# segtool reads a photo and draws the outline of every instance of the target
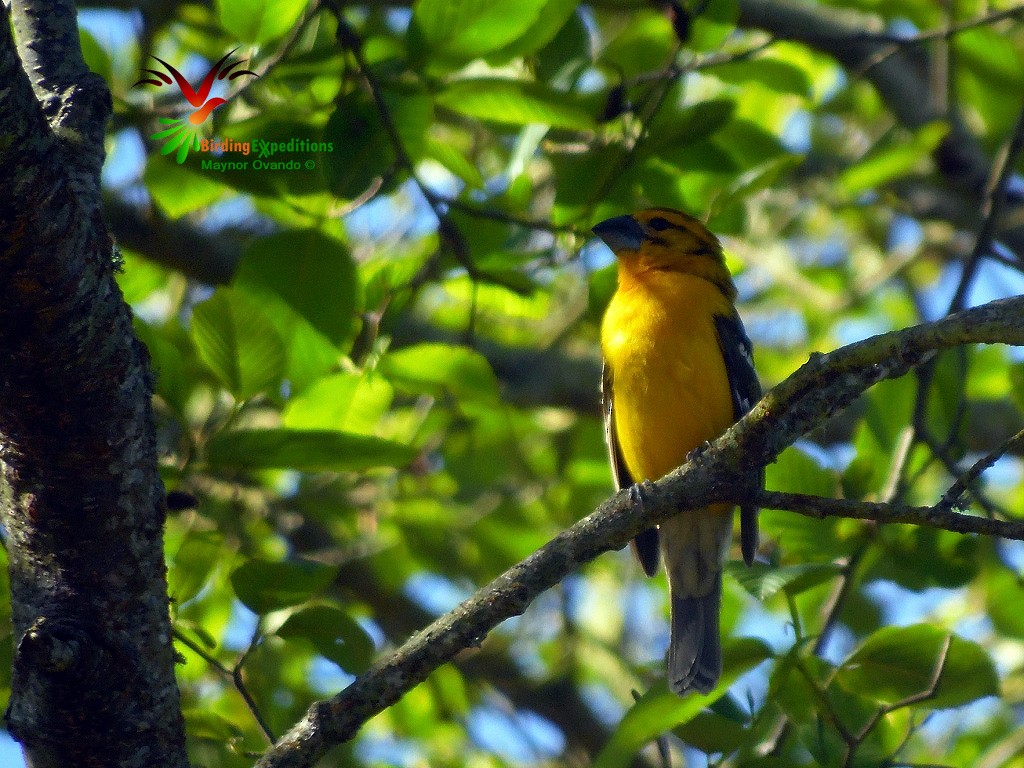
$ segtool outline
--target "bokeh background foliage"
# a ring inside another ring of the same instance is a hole
[[[245,0],[187,3],[156,0],[138,5],[82,3],[82,43],[91,68],[108,79],[116,104],[105,174],[107,214],[125,257],[120,282],[155,366],[162,472],[172,499],[165,543],[191,752],[196,765],[245,766],[314,701],[341,688],[376,657],[596,506],[612,492],[598,414],[598,325],[615,280],[610,254],[587,233],[595,221],[654,203],[703,216],[726,243],[765,387],[784,378],[811,353],[1021,290],[1021,264],[1005,221],[985,258],[970,260],[986,198],[944,160],[954,139],[994,157],[1014,133],[1024,91],[1024,33],[1008,2],[914,0],[811,4],[714,0],[689,6],[612,0],[422,0],[409,4]],[[325,765],[664,765],[652,737],[680,764],[746,766],[1023,765],[1024,633],[1020,546],[934,531],[764,511],[762,564],[729,569],[722,612],[727,641],[724,686],[710,697],[674,698],[661,682],[667,611],[663,578],[644,580],[626,553],[601,558],[407,695],[323,761]],[[994,347],[942,355],[921,375],[883,384],[768,468],[768,488],[847,498],[933,504],[963,469],[1022,426],[1022,366],[1012,350]],[[170,94],[131,87],[156,54],[194,78],[233,47],[261,77],[239,80],[207,130],[218,139],[331,142],[332,151],[297,154],[300,170],[249,170],[213,172],[195,152],[180,166],[148,138],[179,105]],[[998,460],[962,503],[981,514],[1023,515],[1021,461],[1012,453]],[[879,82],[894,62],[921,85],[898,104]],[[1021,180],[1007,173],[1008,210],[1020,214]]]

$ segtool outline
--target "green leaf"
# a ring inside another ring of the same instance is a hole
[[[153,261],[144,258],[130,251],[122,251],[123,264],[122,269],[116,276],[117,282],[122,291],[125,301],[130,304],[136,304],[142,302],[158,290],[166,287],[169,279],[169,271]]]
[[[783,590],[792,596],[814,587],[831,579],[840,573],[842,569],[834,563],[805,563],[779,567],[756,563],[749,567],[738,564],[728,563],[727,570],[743,588],[758,599],[764,601]]]
[[[940,435],[949,440],[948,450],[952,456],[957,457],[962,449],[962,442],[960,438],[966,430],[962,412],[967,370],[978,368],[970,359],[972,350],[967,347],[939,353],[932,362],[932,369],[927,397],[927,423],[932,435]]]
[[[589,106],[576,95],[557,91],[540,83],[502,78],[478,78],[457,81],[449,85],[436,96],[436,103],[460,114],[482,120],[509,125],[543,124],[554,127],[578,130],[592,129],[594,123]]]
[[[653,120],[651,132],[651,139],[642,146],[641,153],[644,157],[658,155],[707,138],[713,135],[731,120],[735,112],[736,102],[730,99],[710,99],[679,109],[666,109]]]
[[[576,78],[591,62],[590,46],[590,36],[578,10],[571,15],[552,40],[533,57],[534,71],[537,79],[558,86],[568,86],[575,82]]]
[[[283,416],[284,425],[293,429],[326,429],[341,430],[355,434],[373,435],[380,419],[390,406],[393,396],[393,387],[383,376],[375,372],[360,374],[344,372],[317,381],[302,393],[289,401]]]
[[[840,185],[850,196],[875,188],[902,177],[920,167],[949,131],[949,126],[943,122],[937,121],[928,124],[919,129],[910,142],[900,142],[872,154],[844,171],[839,178]]]
[[[552,41],[576,10],[579,0],[545,0],[533,24],[512,42],[501,49],[488,54],[488,61],[495,64],[534,53]]]
[[[758,83],[774,91],[810,98],[812,94],[812,86],[810,78],[805,70],[790,62],[765,56],[748,60],[730,62],[715,66],[708,73],[725,82],[743,86],[749,83]]]
[[[617,79],[626,79],[664,67],[676,41],[672,26],[666,15],[655,11],[643,9],[632,13],[628,26],[608,43],[597,62],[607,70],[614,72]]]
[[[342,355],[341,349],[329,341],[324,334],[314,328],[307,320],[296,313],[281,299],[275,297],[273,302],[268,302],[267,309],[269,317],[286,343],[288,358],[288,362],[286,374],[293,393],[298,393],[336,367]]]
[[[170,561],[168,569],[168,594],[179,606],[198,594],[207,580],[222,553],[223,547],[223,536],[217,531],[198,531],[194,530],[188,532]]]
[[[688,722],[671,730],[687,744],[708,754],[717,753],[727,754],[733,752],[745,743],[749,727],[748,723],[730,718],[711,711],[706,711],[698,714]]]
[[[974,579],[978,572],[980,539],[956,533],[923,526],[895,526],[884,529],[880,539],[885,548],[874,568],[874,576],[891,580],[912,590],[920,590],[935,586],[955,588],[964,586]]]
[[[386,180],[385,192],[401,178],[390,173],[398,156],[381,118],[378,106],[362,91],[356,90],[337,99],[334,110],[324,127],[323,141],[331,144],[331,151],[323,154],[323,169],[330,191],[340,197],[351,199],[362,195]],[[433,105],[429,96],[421,89],[383,89],[382,96],[405,153],[415,162],[422,158],[427,148],[427,130],[433,121]]]
[[[950,632],[932,625],[920,624],[907,627],[885,627],[872,634],[846,660],[837,673],[837,681],[848,690],[870,696],[883,703],[892,704],[929,692],[941,660],[941,651]],[[959,706],[986,696],[999,694],[999,683],[993,661],[979,644],[952,635],[935,694],[915,706],[936,709]]]
[[[303,639],[309,641],[319,654],[338,665],[342,669],[353,674],[360,674],[368,668],[373,659],[374,643],[361,626],[343,610],[333,605],[315,605],[302,608],[291,615],[277,631],[277,635],[286,639]]]
[[[223,716],[207,709],[189,708],[182,711],[189,737],[193,739],[204,739],[224,743],[241,738],[245,734],[243,729]]]
[[[952,39],[953,47],[963,66],[981,80],[993,85],[998,85],[1011,90],[1018,90],[1024,86],[1024,74],[1022,74],[1022,55],[1011,37],[995,29],[982,26],[974,29],[966,30]]]
[[[159,208],[172,219],[177,219],[186,214],[208,207],[224,195],[227,189],[222,183],[193,171],[158,154],[151,154],[147,162],[143,177],[148,191]]]
[[[484,185],[484,180],[478,168],[469,161],[464,153],[448,142],[440,141],[428,138],[425,148],[425,156],[438,162],[454,175],[461,179],[471,189],[482,189]]]
[[[187,368],[182,349],[172,339],[168,328],[152,326],[135,317],[133,324],[136,334],[145,345],[150,355],[151,366],[156,378],[156,392],[174,409],[180,414],[184,411],[188,398],[195,383]],[[181,333],[181,343],[187,343],[188,339]]]
[[[354,321],[359,287],[355,264],[346,247],[340,242],[314,229],[288,231],[256,240],[243,257],[237,274],[236,286],[265,291],[278,295],[293,309],[333,343],[338,344],[349,337]]]
[[[87,30],[79,26],[79,37],[83,58],[89,70],[99,75],[108,83],[112,83],[112,66],[110,57],[106,51]]]
[[[802,157],[794,155],[786,155],[769,161],[742,174],[719,194],[715,199],[710,224],[714,224],[713,217],[726,210],[731,205],[740,204],[758,191],[772,186],[782,177],[800,165],[803,161]]]
[[[338,197],[349,200],[359,197],[377,185],[395,161],[394,151],[375,106],[361,91],[355,91],[338,99],[335,110],[327,121],[323,134],[323,140],[331,144],[334,150],[323,155],[323,168],[329,190]]]
[[[817,460],[798,445],[787,447],[780,455],[776,461],[766,467],[766,485],[775,490],[794,493],[802,493],[830,498],[835,497],[838,489],[838,479],[836,473],[822,466]]]
[[[593,763],[594,768],[620,768],[629,765],[641,748],[664,732],[690,720],[722,696],[739,676],[771,657],[771,649],[762,641],[751,638],[738,638],[723,646],[723,674],[717,686],[708,694],[703,695],[694,693],[681,697],[669,691],[661,684],[647,692],[626,713],[612,737]]]
[[[280,37],[293,27],[307,5],[306,0],[217,0],[216,5],[220,21],[226,31],[237,40],[255,43],[265,43]]]
[[[245,400],[270,388],[280,381],[285,367],[286,357],[284,345],[277,332],[254,299],[229,288],[218,288],[212,297],[196,306],[192,317],[191,334],[201,360],[237,399]]]
[[[694,20],[691,26],[691,34],[688,43],[693,50],[711,51],[719,48],[734,32],[739,18],[739,0],[712,0],[701,4],[702,11]]]
[[[216,638],[203,626],[189,620],[184,620],[179,616],[174,617],[173,626],[177,633],[187,636],[191,635],[188,639],[194,644],[202,646],[210,650],[216,649],[218,645]]]
[[[386,355],[381,361],[378,369],[393,383],[400,388],[417,393],[425,392],[436,397],[449,396],[461,403],[467,401],[493,405],[497,405],[499,401],[497,380],[486,359],[477,352],[466,348],[436,343],[427,343],[401,349]]]
[[[251,558],[233,571],[230,580],[236,595],[244,604],[256,613],[261,614],[303,603],[332,583],[339,568],[305,560],[277,562]]]
[[[379,438],[331,430],[268,429],[235,430],[217,433],[210,441],[207,450],[207,461],[213,469],[291,469],[308,472],[327,471],[360,471],[375,467],[401,467],[411,462],[417,452],[407,445]]]
[[[417,0],[413,6],[413,17],[410,32],[413,48],[421,46],[437,59],[455,63],[466,62],[498,50],[523,37],[537,22],[548,0]]]
[[[1018,410],[1024,414],[1024,363],[1016,362],[1009,366],[1008,375],[1011,391],[1011,397]]]
[[[998,633],[1019,640],[1024,639],[1024,614],[1019,607],[1024,594],[1024,581],[1021,576],[1000,565],[985,573],[980,583],[984,585],[986,613]]]
[[[856,498],[880,489],[890,474],[893,455],[897,445],[912,419],[916,392],[916,383],[913,377],[905,376],[897,379],[880,382],[870,389],[864,398],[866,405],[863,421],[858,425],[853,443],[858,454],[846,473],[851,476],[843,481]]]

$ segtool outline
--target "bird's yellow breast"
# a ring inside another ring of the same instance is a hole
[[[731,391],[714,321],[716,315],[729,315],[733,311],[728,300],[714,284],[693,275],[671,271],[648,271],[639,276],[620,270],[619,287],[608,306],[602,326],[602,351],[612,373],[616,431],[625,463],[635,481],[659,478],[684,462],[689,451],[723,433],[735,421]]]

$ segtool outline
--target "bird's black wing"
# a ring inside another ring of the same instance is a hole
[[[754,367],[751,342],[738,315],[734,314],[730,316],[715,316],[715,323],[729,381],[734,409],[734,417],[737,421],[761,399],[762,390]],[[741,551],[747,566],[753,562],[758,546],[758,507],[749,504],[740,506],[741,538]],[[764,488],[764,471],[762,467],[757,476],[757,489]]]
[[[619,447],[614,418],[614,400],[611,367],[605,362],[602,372],[602,405],[605,436],[613,477],[617,490],[634,485],[635,481],[628,469]],[[632,540],[633,551],[647,576],[653,576],[657,571],[659,563],[659,549],[658,532],[656,528],[651,528],[642,532]]]

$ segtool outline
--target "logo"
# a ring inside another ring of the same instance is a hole
[[[166,73],[153,69],[140,70],[153,76],[141,79],[132,86],[152,85],[158,87],[175,84],[183,97],[193,108],[186,117],[176,119],[161,117],[159,121],[169,127],[152,134],[151,139],[164,142],[161,154],[168,155],[174,152],[178,163],[182,164],[190,151],[199,150],[201,146],[200,135],[203,125],[216,108],[228,102],[226,98],[209,96],[215,83],[225,79],[232,80],[245,75],[259,77],[257,73],[247,69],[231,71],[249,61],[243,59],[228,61],[238,48],[229,52],[209,69],[197,89],[193,87],[176,68],[156,56],[152,57],[165,68]]]

